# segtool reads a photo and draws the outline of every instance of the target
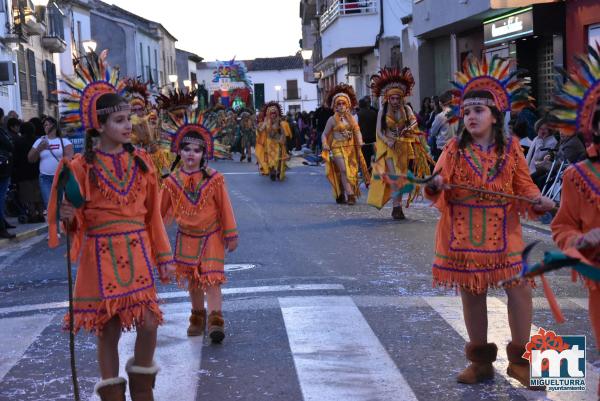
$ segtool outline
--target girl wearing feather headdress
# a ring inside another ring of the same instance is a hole
[[[187,286],[190,294],[192,309],[187,332],[188,336],[203,336],[207,324],[209,337],[214,342],[220,343],[225,335],[222,308],[221,285],[225,283],[224,264],[225,249],[232,253],[236,248],[238,241],[236,222],[223,175],[208,167],[208,160],[213,157],[214,137],[217,131],[213,121],[204,118],[200,110],[185,114],[182,123],[174,116],[170,116],[167,132],[172,142],[171,150],[177,154],[171,173],[164,181],[164,188],[161,205],[162,215],[166,221],[175,220],[178,227],[174,257],[177,281],[180,286]],[[204,302],[205,294],[209,311],[208,320]],[[181,160],[181,167],[176,167]]]
[[[569,256],[574,257],[589,265],[600,268],[600,45],[596,44],[596,48],[589,47],[589,55],[576,57],[577,68],[559,88],[551,115],[556,118],[551,124],[561,131],[561,135],[574,135],[579,132],[592,136],[592,143],[587,149],[587,159],[571,166],[564,172],[560,208],[551,225],[554,242]],[[600,342],[600,282],[589,279],[584,279],[589,292],[589,314],[596,342]],[[597,393],[600,397],[600,382]]]
[[[370,177],[361,149],[363,142],[361,133],[358,124],[352,115],[351,110],[356,107],[357,102],[354,90],[349,84],[339,84],[334,87],[327,96],[327,103],[334,111],[334,115],[328,119],[321,138],[323,146],[323,157],[326,163],[326,175],[332,187],[334,198],[338,204],[345,204],[354,205],[361,194],[360,189],[359,170],[362,174],[363,179],[368,188]]]
[[[375,97],[383,96],[382,107],[379,111],[376,132],[377,136],[376,149],[376,159],[373,167],[376,172],[390,175],[406,174],[410,169],[418,179],[430,175],[430,165],[434,163],[429,155],[424,135],[419,130],[417,120],[410,107],[405,104],[404,98],[410,95],[415,82],[410,70],[406,67],[401,70],[394,68],[385,68],[371,78],[371,87]],[[369,189],[368,203],[380,209],[391,199],[392,187],[383,180],[374,180]],[[401,220],[405,218],[402,208],[402,195],[394,198],[393,203],[392,218]],[[415,186],[414,190],[408,194],[406,205],[408,207],[412,201],[421,191],[419,186]]]
[[[494,57],[490,64],[473,59],[466,60],[462,71],[456,74],[455,118],[462,117],[464,128],[458,137],[447,143],[435,167],[439,175],[425,187],[426,195],[440,211],[441,217],[437,227],[433,273],[433,285],[455,288],[460,291],[469,341],[465,346],[466,357],[472,363],[457,376],[457,382],[472,384],[492,379],[494,375],[493,364],[497,354],[497,344],[487,342],[487,316],[486,297],[488,288],[496,288],[500,282],[516,275],[522,269],[521,252],[524,247],[520,218],[524,213],[541,214],[552,209],[555,204],[549,199],[541,196],[539,189],[531,180],[525,158],[519,145],[512,137],[507,139],[503,126],[503,113],[526,106],[530,99],[523,79],[518,78],[516,73],[509,73],[509,61]],[[532,299],[530,283],[523,281],[504,288],[508,297],[508,319],[512,338],[507,347],[509,364],[507,373],[525,386],[529,386],[529,362],[522,357],[529,338],[532,319]],[[498,195],[484,195],[465,189],[445,186],[446,184],[463,185],[510,195],[515,194],[531,199],[535,204],[522,201],[513,201]]]
[[[65,200],[60,208],[60,217],[68,226],[73,238],[70,257],[79,263],[75,286],[73,327],[75,332],[82,328],[98,334],[98,357],[102,379],[94,389],[103,401],[125,400],[126,379],[119,377],[119,359],[118,346],[121,330],[137,329],[135,355],[126,362],[132,400],[152,400],[152,391],[158,368],[153,360],[158,326],[162,323],[162,313],[159,307],[152,266],[157,266],[161,280],[167,281],[172,259],[171,249],[160,212],[159,184],[150,159],[145,151],[133,147],[131,143],[132,126],[130,120],[131,107],[121,95],[124,84],[118,80],[118,71],[112,70],[105,64],[106,51],[99,56],[93,53],[85,57],[87,66],[80,64],[76,70],[76,76],[65,80],[72,92],[61,92],[62,112],[63,120],[72,128],[86,132],[85,153],[70,161],[63,159],[54,180],[49,207],[49,246],[58,246],[57,232],[59,180],[64,170],[73,176],[79,187],[79,199],[83,200],[77,209]],[[68,314],[65,320],[68,328]]]
[[[272,101],[264,105],[259,116],[259,123],[257,128],[255,154],[258,160],[259,168],[259,172],[263,175],[269,175],[272,181],[283,181],[285,178],[285,172],[287,168],[286,162],[288,158],[286,147],[286,141],[292,137],[291,127],[283,117],[283,111],[279,103]]]

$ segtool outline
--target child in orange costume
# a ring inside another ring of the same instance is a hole
[[[498,282],[516,275],[521,270],[520,253],[524,246],[519,216],[523,212],[541,213],[553,207],[553,201],[542,197],[529,175],[526,161],[518,144],[512,138],[506,139],[503,128],[503,112],[511,110],[511,103],[523,92],[515,92],[511,98],[503,88],[498,88],[498,82],[504,82],[511,88],[520,90],[522,82],[515,77],[504,80],[502,71],[508,71],[506,61],[493,59],[489,68],[486,62],[468,60],[464,70],[474,75],[458,74],[458,85],[462,90],[457,96],[465,127],[460,136],[447,144],[435,168],[440,173],[426,188],[426,195],[442,213],[437,229],[433,277],[434,285],[459,288],[469,340],[465,347],[466,357],[472,363],[458,375],[457,382],[472,384],[491,379],[494,375],[493,363],[497,354],[497,345],[487,342],[487,316],[486,299],[487,289],[497,287]],[[529,367],[526,360],[521,357],[529,339],[532,315],[532,295],[528,283],[524,282],[505,289],[508,296],[508,311],[512,340],[507,347],[509,361],[508,374],[521,382],[524,386],[529,386]],[[520,195],[540,202],[534,206],[516,203],[500,196],[484,196],[470,190],[451,188],[446,184],[462,184],[482,189]]]
[[[204,334],[206,322],[206,311],[204,307],[204,292],[207,296],[207,305],[210,312],[208,319],[208,334],[213,342],[221,342],[225,336],[222,309],[221,285],[226,282],[224,271],[224,258],[225,248],[231,253],[237,248],[238,238],[235,219],[223,176],[206,165],[213,153],[213,132],[203,124],[203,118],[198,110],[183,119],[187,122],[180,125],[172,118],[167,130],[173,141],[172,150],[177,152],[177,158],[174,163],[173,168],[182,160],[183,164],[165,179],[161,208],[163,216],[168,220],[176,219],[178,228],[174,258],[178,284],[182,286],[187,282],[192,304],[190,323],[187,332],[189,336],[198,336]]]
[[[98,357],[102,379],[94,388],[103,401],[125,400],[126,380],[119,376],[118,344],[121,331],[136,328],[137,334],[134,356],[126,363],[132,401],[152,400],[153,385],[158,368],[153,360],[158,326],[162,322],[152,269],[153,265],[168,267],[172,259],[171,249],[160,213],[160,202],[157,176],[150,159],[144,151],[134,149],[130,142],[132,127],[129,119],[130,107],[126,100],[117,94],[121,89],[116,72],[111,73],[104,63],[105,53],[98,58],[94,53],[87,63],[97,63],[95,69],[100,77],[111,76],[111,81],[99,81],[85,82],[81,77],[95,75],[80,73],[68,82],[75,92],[65,93],[68,104],[77,104],[83,112],[76,118],[68,119],[69,123],[86,129],[86,141],[85,154],[76,156],[71,163],[65,162],[58,168],[68,167],[79,185],[85,203],[78,210],[65,201],[60,207],[60,218],[68,224],[73,236],[73,245],[69,257],[79,262],[74,295],[74,332],[82,328],[98,334]],[[50,246],[58,246],[56,225],[58,180],[54,179],[49,214]],[[159,272],[162,280],[167,280],[165,270],[160,267]],[[93,137],[99,137],[98,146],[93,148]]]
[[[576,58],[576,66],[582,69],[580,74],[570,76],[562,87],[552,113],[561,120],[556,125],[563,135],[575,135],[578,130],[592,133],[592,143],[587,150],[588,158],[568,168],[563,175],[560,208],[551,225],[554,241],[567,255],[580,259],[583,263],[600,268],[600,102],[600,91],[588,89],[599,86],[600,80],[600,44],[595,49],[590,48],[590,57],[581,56]],[[600,282],[585,277],[584,281],[589,291],[589,314],[597,345],[600,340]],[[588,75],[587,71],[595,72],[595,75]],[[597,393],[600,397],[600,382]]]

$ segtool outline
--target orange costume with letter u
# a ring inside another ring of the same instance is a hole
[[[578,132],[592,135],[593,143],[587,149],[587,159],[571,166],[564,172],[561,195],[560,208],[551,225],[554,240],[564,253],[600,270],[600,246],[587,243],[586,236],[591,232],[600,230],[600,43],[595,48],[589,47],[589,54],[576,57],[575,67],[555,97],[553,109],[550,113],[557,119],[552,123],[564,135],[574,135]],[[589,291],[589,314],[597,346],[600,341],[600,281],[584,278]],[[597,392],[600,396],[600,382]]]
[[[165,179],[161,207],[162,214],[167,222],[174,219],[178,226],[174,255],[174,259],[178,284],[183,287],[187,282],[193,288],[204,288],[225,283],[224,265],[225,243],[238,238],[238,233],[235,218],[223,175],[212,169],[205,167],[197,171],[189,173],[179,167]],[[172,150],[179,149],[187,132],[195,132],[201,135],[206,154],[206,160],[212,158],[214,149],[213,142],[216,127],[209,128],[209,122],[204,120],[204,115],[198,110],[184,114],[183,124],[171,116],[166,130],[172,141]]]

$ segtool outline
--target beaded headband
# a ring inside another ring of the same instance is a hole
[[[168,112],[168,118],[163,127],[165,132],[168,136],[171,143],[171,152],[176,153],[180,150],[182,143],[197,143],[203,145],[206,150],[207,158],[210,159],[213,157],[214,145],[214,137],[218,131],[216,119],[205,118],[205,114],[201,111],[197,109],[191,112],[185,111],[181,119],[172,112]],[[191,132],[195,132],[201,135],[201,141],[195,138],[186,138],[186,135]]]
[[[496,102],[492,99],[484,98],[480,98],[474,97],[476,98],[469,98],[464,100],[462,106],[463,109],[468,106],[481,105],[491,107],[496,107]]]
[[[131,107],[130,104],[125,103],[121,103],[121,104],[96,110],[96,114],[99,115],[106,115],[122,111],[131,111]]]
[[[370,86],[375,97],[383,96],[384,101],[388,101],[389,97],[393,95],[398,95],[402,97],[410,96],[415,83],[414,78],[409,68],[405,67],[401,69],[385,67],[379,71],[379,73],[372,76]]]

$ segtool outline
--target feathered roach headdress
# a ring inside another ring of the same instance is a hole
[[[148,102],[150,95],[148,90],[147,83],[144,83],[138,79],[126,78],[124,80],[125,86],[124,95],[127,100],[130,104],[133,111],[146,110],[148,106]]]
[[[384,101],[388,101],[388,98],[393,95],[398,95],[402,97],[410,96],[415,83],[414,78],[409,68],[405,67],[401,69],[395,68],[388,68],[386,67],[379,71],[379,74],[376,74],[371,77],[371,88],[374,96],[378,98],[383,94]]]
[[[554,97],[553,108],[549,114],[557,120],[550,121],[550,125],[567,135],[573,135],[578,132],[589,133],[592,129],[593,117],[598,108],[598,104],[600,100],[600,44],[596,43],[596,47],[589,46],[587,55],[575,56],[576,67],[571,74],[561,71],[566,79],[564,83],[557,81],[558,91]]]
[[[463,63],[463,71],[456,72],[455,81],[451,82],[456,89],[453,92],[451,120],[455,121],[462,117],[463,109],[466,105],[480,104],[497,108],[500,112],[519,111],[531,105],[533,100],[529,95],[529,88],[526,84],[525,79],[517,77],[523,70],[510,71],[510,60],[494,56],[489,64],[486,58],[481,61],[472,57],[467,58]],[[470,98],[465,102],[465,94],[471,91],[488,91],[495,100],[475,98]]]
[[[335,100],[339,97],[345,98],[349,104],[351,108],[356,108],[358,101],[357,103],[356,95],[352,86],[344,83],[337,85],[331,89],[326,98],[326,103],[330,108],[334,107]]]
[[[155,97],[160,110],[173,111],[180,108],[187,108],[193,105],[196,94],[196,90],[188,91],[184,91],[178,89],[170,90],[168,95],[161,94]]]
[[[75,66],[75,75],[61,79],[72,91],[57,91],[58,94],[63,95],[60,100],[62,105],[61,112],[61,122],[65,129],[83,133],[90,128],[99,129],[100,125],[97,118],[98,115],[107,114],[122,110],[129,109],[130,105],[123,105],[102,109],[96,109],[96,102],[103,94],[110,93],[122,95],[126,84],[119,80],[119,71],[115,68],[111,69],[106,62],[107,50],[103,50],[98,56],[94,51],[84,56],[84,60]]]
[[[163,127],[165,132],[168,136],[171,143],[171,152],[177,153],[184,138],[187,134],[193,131],[199,133],[202,138],[202,144],[205,148],[205,152],[209,160],[213,157],[214,145],[214,137],[218,131],[215,122],[205,117],[204,113],[198,109],[191,112],[184,112],[182,120],[172,113],[168,113],[168,120]]]

